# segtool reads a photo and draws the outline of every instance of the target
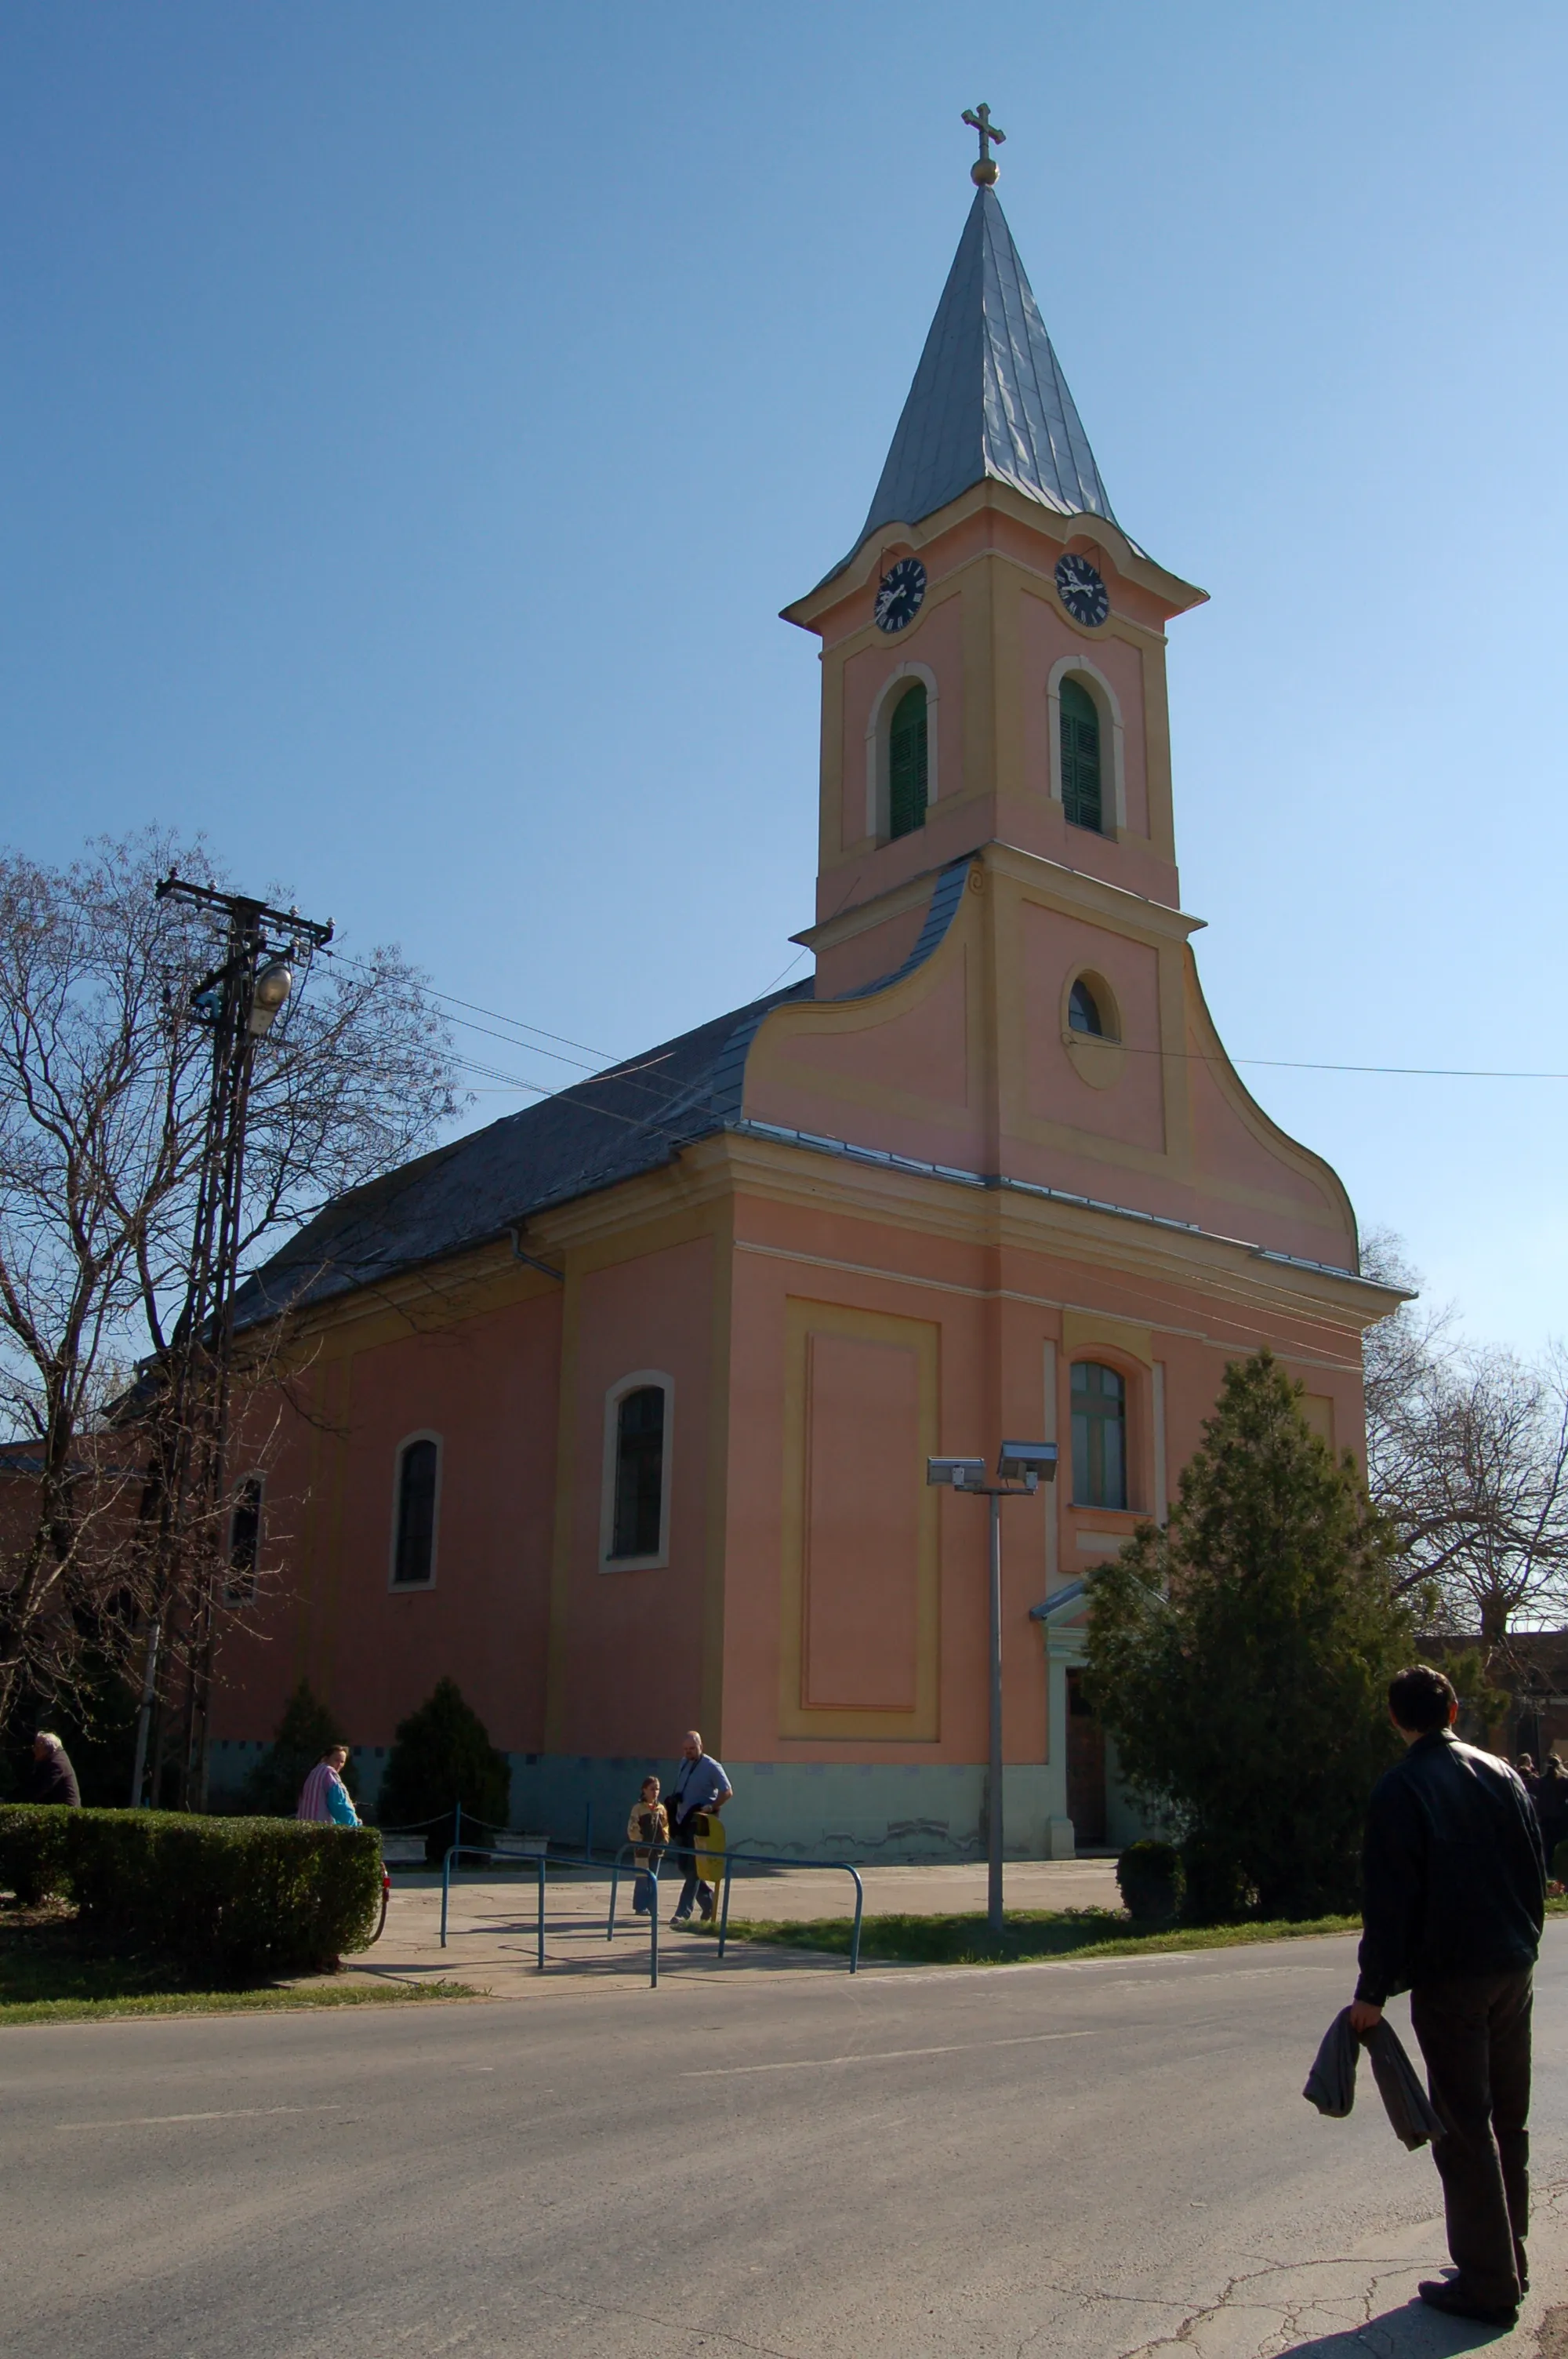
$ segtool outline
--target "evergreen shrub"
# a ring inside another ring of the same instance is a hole
[[[240,1810],[249,1815],[293,1817],[305,1779],[330,1746],[342,1742],[339,1718],[302,1679],[286,1706],[268,1751],[246,1776],[239,1793]],[[351,1796],[357,1781],[351,1757],[341,1775]]]
[[[1119,1855],[1117,1865],[1117,1879],[1124,1905],[1136,1923],[1162,1923],[1174,1919],[1179,1912],[1184,1893],[1185,1877],[1182,1855],[1177,1847],[1167,1843],[1145,1839],[1128,1846]]]
[[[508,1825],[511,1770],[505,1756],[492,1745],[484,1723],[463,1699],[454,1680],[444,1676],[425,1703],[397,1726],[377,1799],[377,1819],[384,1827],[415,1826],[427,1820],[438,1821],[427,1832],[427,1860],[437,1866],[453,1840],[454,1804],[460,1805],[464,1816],[500,1829]]]
[[[364,1947],[374,1929],[381,1898],[380,1843],[376,1832],[271,1819],[205,1818],[173,1812],[9,1806],[0,1809],[0,1882],[26,1898],[75,1897],[83,1930],[114,1951],[130,1954],[150,1951],[176,1959],[190,1973],[223,1983],[333,1969],[341,1952]]]
[[[1395,1588],[1392,1527],[1370,1506],[1353,1457],[1336,1458],[1306,1422],[1296,1385],[1266,1351],[1228,1366],[1201,1445],[1184,1467],[1167,1530],[1147,1524],[1092,1580],[1087,1692],[1115,1741],[1123,1776],[1153,1817],[1183,1831],[1188,1914],[1210,1919],[1256,1912],[1270,1919],[1301,1919],[1353,1909],[1358,1905],[1360,1838],[1370,1788],[1402,1751],[1387,1716],[1387,1682],[1416,1652],[1415,1615]]]

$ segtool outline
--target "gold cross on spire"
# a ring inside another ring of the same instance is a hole
[[[978,186],[993,187],[999,177],[999,166],[989,152],[989,146],[1003,144],[1007,136],[1003,131],[991,125],[989,104],[982,103],[976,109],[965,109],[962,121],[979,133],[979,155],[978,162],[971,167],[971,178]]]

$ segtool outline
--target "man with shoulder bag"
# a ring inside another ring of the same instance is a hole
[[[670,1854],[685,1878],[671,1925],[679,1929],[690,1924],[694,1903],[699,1907],[702,1922],[710,1920],[715,1910],[712,1891],[698,1873],[697,1843],[709,1833],[708,1821],[733,1794],[722,1765],[704,1752],[700,1733],[693,1729],[685,1734],[682,1761],[669,1799]]]

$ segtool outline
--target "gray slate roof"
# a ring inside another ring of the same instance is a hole
[[[683,1148],[741,1118],[746,1057],[763,1017],[781,1005],[814,996],[809,978],[730,1013],[438,1149],[325,1205],[238,1293],[234,1316],[242,1326],[287,1308],[306,1308],[496,1239],[544,1210],[608,1188],[668,1162]],[[898,982],[935,953],[959,906],[970,861],[964,855],[938,872],[922,931],[909,957],[892,973],[846,995],[859,999]]]
[[[739,1114],[746,1048],[770,1009],[811,993],[808,980],[717,1019],[452,1143],[329,1203],[240,1290],[234,1315],[242,1325],[287,1307],[302,1308],[499,1237],[530,1215],[657,1168]]]
[[[1116,521],[1108,495],[995,191],[981,186],[976,195],[857,548],[877,527],[893,521],[916,524],[986,477],[1000,480],[1060,513],[1088,513]]]

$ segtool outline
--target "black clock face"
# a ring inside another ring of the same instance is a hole
[[[914,619],[925,599],[927,577],[924,566],[915,558],[906,558],[895,563],[879,582],[874,611],[875,623],[885,633],[897,634]]]
[[[1086,557],[1072,553],[1065,555],[1055,566],[1055,582],[1063,603],[1069,614],[1081,625],[1092,628],[1103,625],[1108,615],[1108,594],[1101,576]]]

